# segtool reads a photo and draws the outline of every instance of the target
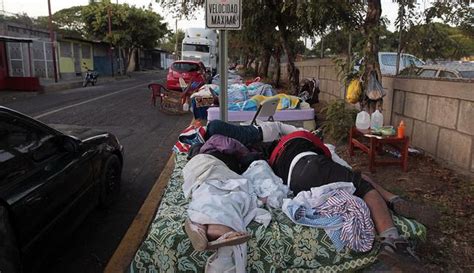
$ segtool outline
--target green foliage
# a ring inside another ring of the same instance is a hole
[[[354,69],[357,60],[355,58],[351,58],[351,61],[348,65],[348,59],[343,57],[335,57],[332,59],[336,66],[338,71],[337,77],[346,85],[348,85],[352,79],[357,78],[358,78],[364,73],[363,69],[358,71]]]
[[[406,34],[404,39],[406,42],[405,51],[425,59],[459,59],[465,56],[469,56],[474,54],[474,37],[466,34],[462,29],[448,26],[449,25],[438,23],[430,23],[412,27]]]
[[[325,119],[322,126],[325,135],[326,135],[338,143],[342,142],[342,141],[347,139],[350,128],[354,127],[357,110],[351,108],[347,106],[344,100],[335,100],[328,105],[322,109]]]
[[[143,9],[125,4],[116,5],[105,2],[101,2],[85,6],[82,11],[82,19],[84,23],[84,28],[87,34],[97,39],[109,41],[114,44],[128,49],[143,48],[152,48],[156,46],[161,38],[165,36],[169,31],[165,22],[163,22],[163,17],[149,9]],[[108,35],[108,12],[109,8],[111,13],[112,35]]]
[[[169,52],[173,52],[175,51],[176,41],[177,38],[178,42],[177,40],[178,48],[178,55],[181,56],[182,46],[182,42],[185,36],[185,34],[183,30],[179,29],[178,30],[176,35],[176,32],[170,33],[165,37],[164,41],[160,43],[160,48]]]
[[[65,35],[80,38],[86,38],[87,34],[84,28],[84,22],[82,16],[82,12],[85,6],[74,6],[69,8],[63,9],[53,14],[52,17],[53,28],[57,31]],[[44,28],[48,29],[49,20],[49,16],[41,16],[36,19],[38,25]]]

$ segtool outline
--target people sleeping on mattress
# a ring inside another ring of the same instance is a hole
[[[186,198],[191,198],[187,212],[189,216],[185,222],[185,230],[195,250],[217,249],[217,252],[210,257],[206,266],[206,272],[225,272],[228,268],[236,266],[235,272],[245,272],[247,250],[244,244],[250,237],[245,228],[252,220],[265,225],[269,225],[271,218],[270,212],[260,207],[265,203],[275,208],[281,207],[283,199],[288,193],[288,188],[283,183],[273,172],[265,160],[257,160],[259,155],[249,151],[247,147],[236,140],[222,135],[213,135],[203,144],[196,144],[191,147],[189,155],[191,158],[183,169],[183,191]]]
[[[298,131],[306,131],[305,129],[297,127],[277,121],[261,121],[257,120],[257,125],[236,125],[219,120],[212,120],[207,124],[206,139],[217,134],[226,136],[237,140],[244,145],[250,145],[262,142],[269,143],[279,139],[283,136]]]
[[[193,146],[194,154],[202,151],[208,154],[199,154],[191,159],[183,170],[184,180],[183,191],[191,200],[188,212],[189,218],[186,222],[186,231],[196,250],[211,249],[231,245],[239,245],[250,239],[245,228],[252,219],[258,219],[257,215],[265,215],[258,207],[259,200],[252,192],[252,181],[239,175],[252,161],[261,158],[261,155],[251,153],[245,145],[277,140],[272,149],[269,161],[274,173],[282,179],[282,183],[295,195],[309,193],[313,188],[328,186],[340,181],[349,182],[353,185],[353,194],[364,201],[370,212],[376,231],[381,238],[381,249],[378,258],[388,265],[411,271],[419,268],[419,262],[407,240],[401,237],[394,225],[388,208],[403,216],[416,219],[428,226],[435,224],[437,215],[429,207],[415,204],[405,200],[385,190],[366,176],[351,170],[350,166],[335,153],[333,146],[326,145],[312,133],[286,124],[272,122],[262,123],[257,126],[236,126],[218,120],[208,123],[207,142],[196,150]],[[220,142],[233,142],[233,148],[226,150],[227,144],[216,148],[215,140],[221,138]],[[260,202],[268,201],[269,195],[260,195]],[[206,148],[207,144],[212,144],[213,148]]]

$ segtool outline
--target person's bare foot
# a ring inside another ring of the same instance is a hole
[[[232,231],[234,230],[228,227],[228,226],[216,224],[210,224],[208,225],[207,226],[207,237],[209,241],[213,241],[217,239],[223,235],[228,232]]]

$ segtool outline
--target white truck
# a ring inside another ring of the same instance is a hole
[[[185,36],[182,42],[181,60],[201,61],[207,69],[215,75],[217,71],[217,62],[218,38],[217,33],[215,30],[200,28],[188,28],[185,32]]]

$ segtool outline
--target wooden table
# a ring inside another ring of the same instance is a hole
[[[398,138],[397,136],[380,136],[371,134],[370,129],[366,130],[360,130],[354,127],[350,130],[349,143],[349,150],[350,156],[353,156],[355,147],[360,149],[369,156],[369,168],[370,172],[375,172],[375,166],[392,165],[400,165],[405,173],[408,168],[408,152],[409,138],[406,136],[402,138]],[[396,149],[400,153],[401,157],[398,159],[376,159],[377,154],[382,154],[384,145],[389,145]],[[358,140],[364,138],[368,139],[369,143],[367,145]]]

